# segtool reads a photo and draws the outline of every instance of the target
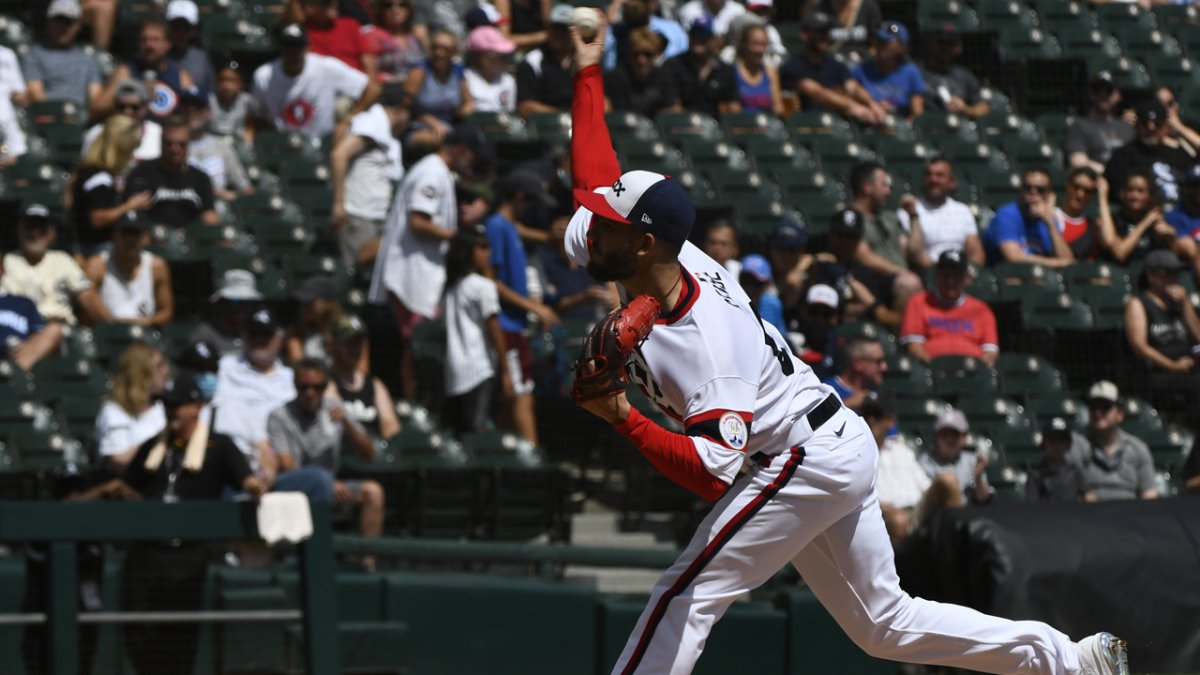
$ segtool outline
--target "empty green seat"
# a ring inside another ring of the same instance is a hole
[[[913,357],[902,355],[896,355],[887,360],[888,367],[884,374],[884,388],[899,397],[913,397],[928,398],[934,394],[934,388],[932,374],[928,366]]]
[[[1001,390],[999,373],[981,360],[968,356],[943,355],[933,358],[930,364],[935,390],[939,396],[953,397],[968,394],[978,394],[997,393]]]
[[[963,412],[972,428],[990,435],[995,429],[1014,428],[1034,429],[1034,425],[1031,418],[1020,404],[1013,400],[1002,397],[972,393],[960,397],[955,405]]]
[[[778,117],[767,113],[745,111],[747,112],[729,113],[722,116],[721,123],[727,137],[736,142],[743,138],[752,137],[770,138],[779,141],[785,141],[789,139],[787,127]]]
[[[648,142],[660,140],[660,135],[653,121],[647,117],[638,113],[630,111],[615,111],[606,113],[605,120],[615,144],[618,139],[627,139],[637,142]]]
[[[570,112],[546,112],[530,115],[526,120],[527,125],[531,128],[536,139],[541,143],[558,144],[566,144],[570,142],[572,122]]]
[[[1066,383],[1062,373],[1051,363],[1042,356],[1010,352],[1003,352],[998,359],[996,366],[1001,374],[1003,389],[1006,395],[1012,397],[1017,396],[1025,398],[1034,396],[1047,395],[1063,391]]]
[[[832,113],[819,111],[799,111],[791,114],[786,118],[785,123],[789,131],[797,142],[804,144],[811,138],[821,136],[832,136],[848,140],[854,139],[855,135],[853,129],[845,119]]]
[[[678,139],[677,144],[681,151],[688,157],[693,168],[702,171],[712,168],[728,168],[747,172],[751,167],[750,161],[745,152],[733,144],[700,137]]]
[[[724,133],[719,123],[712,117],[700,112],[663,112],[658,115],[655,122],[664,138],[673,141],[684,138],[701,138],[713,141],[723,140]]]

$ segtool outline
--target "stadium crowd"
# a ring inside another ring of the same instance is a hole
[[[47,162],[35,135],[63,132],[62,116],[75,116],[74,159],[56,135],[51,160],[71,172],[58,194],[22,199],[13,248],[3,257],[0,304],[4,356],[23,372],[54,372],[45,364],[75,358],[81,334],[150,336],[96,357],[110,365],[112,381],[84,442],[118,477],[145,458],[179,414],[233,441],[255,480],[233,488],[287,490],[355,507],[362,534],[383,532],[385,490],[373,480],[340,480],[337,472],[347,457],[370,463],[418,402],[432,408],[438,425],[463,438],[498,428],[516,435],[527,449],[547,446],[539,401],[560,397],[566,339],[620,303],[614,287],[596,284],[562,252],[562,235],[573,206],[564,137],[547,142],[530,158],[505,156],[505,128],[561,124],[572,97],[572,6],[536,0],[289,0],[267,24],[276,49],[252,66],[206,45],[209,4],[174,0],[114,36],[119,3],[53,0],[31,22],[38,36],[19,53],[0,47],[0,156],[11,184],[29,183],[21,167]],[[761,315],[788,335],[797,354],[870,421],[881,447],[880,490],[897,541],[934,508],[994,500],[988,440],[1003,444],[997,431],[973,431],[987,413],[949,406],[966,392],[950,392],[932,414],[913,414],[894,368],[955,377],[1002,371],[1014,332],[996,319],[994,282],[1033,284],[1086,268],[1133,279],[1128,290],[1109,277],[1095,283],[1119,295],[1122,368],[1062,389],[1081,393],[1085,412],[1049,409],[1020,416],[1030,449],[1024,491],[1030,500],[1152,498],[1168,490],[1147,444],[1121,425],[1147,399],[1169,422],[1200,433],[1200,323],[1193,303],[1200,266],[1200,135],[1187,124],[1175,91],[1160,86],[1127,107],[1113,73],[1098,70],[1088,83],[1089,107],[1071,120],[1056,164],[1028,162],[1015,166],[1007,200],[992,211],[959,184],[967,170],[958,158],[930,151],[901,172],[886,155],[825,168],[841,197],[829,212],[808,208],[802,194],[767,227],[752,231],[736,209],[703,207],[695,241],[747,289]],[[898,138],[933,119],[954,127],[987,119],[996,98],[960,60],[965,45],[955,24],[911,28],[884,15],[875,0],[812,2],[795,24],[776,22],[773,0],[615,0],[609,4],[605,88],[612,110],[647,122],[689,112],[691,125],[750,119],[769,130],[800,113],[825,115],[821,124]],[[281,286],[241,248],[289,268],[293,255],[330,261],[320,273],[297,266]],[[179,240],[212,257],[199,268],[179,262]],[[1186,492],[1200,490],[1194,449],[1179,483]],[[286,220],[271,199],[301,208],[299,220]],[[432,335],[440,370],[423,368]],[[638,154],[621,147],[630,169]]]

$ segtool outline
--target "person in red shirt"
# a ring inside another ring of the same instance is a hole
[[[1111,228],[1111,215],[1108,204],[1108,182],[1088,166],[1082,166],[1071,169],[1067,176],[1064,199],[1060,208],[1056,209],[1056,225],[1064,240],[1072,250],[1076,260],[1095,260],[1100,254],[1100,232],[1106,228]],[[1085,212],[1089,203],[1098,196],[1099,219],[1091,222]]]
[[[373,47],[362,33],[361,24],[355,19],[338,15],[336,0],[299,0],[304,25],[309,41],[309,50],[313,53],[337,58],[353,68],[364,72],[374,80],[377,75],[377,58]]]
[[[952,250],[943,253],[938,259],[935,269],[935,289],[915,294],[906,306],[901,327],[900,341],[910,355],[924,362],[943,355],[960,355],[980,358],[990,366],[995,365],[999,352],[995,315],[985,303],[965,293],[968,273],[968,260],[961,251]]]

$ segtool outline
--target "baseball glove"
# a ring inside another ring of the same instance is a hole
[[[576,364],[571,394],[576,404],[608,396],[624,390],[628,382],[626,364],[633,351],[647,338],[657,319],[660,308],[658,301],[648,295],[641,295],[634,298],[626,305],[612,312],[596,325],[584,342]]]

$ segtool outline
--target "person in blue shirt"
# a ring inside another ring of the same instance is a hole
[[[1047,225],[1056,220],[1056,198],[1048,171],[1043,168],[1029,168],[1022,172],[1018,199],[999,208],[984,232],[984,242],[989,264],[993,265],[1002,262],[1016,262],[1037,263],[1056,268],[1065,267],[1074,261],[1073,253],[1057,228]]]
[[[762,255],[752,254],[742,258],[739,282],[751,300],[751,304],[762,320],[776,327],[784,336],[788,333],[784,319],[782,302],[772,286],[772,272],[770,264]]]
[[[1175,229],[1178,236],[1173,249],[1179,256],[1192,260],[1196,275],[1200,278],[1200,164],[1192,165],[1183,178],[1180,192],[1181,202],[1164,215],[1165,221]]]
[[[605,50],[602,62],[604,72],[613,71],[620,61],[626,58],[625,40],[630,31],[639,27],[647,27],[662,37],[664,44],[663,52],[661,57],[663,61],[687,52],[689,45],[688,32],[676,21],[658,16],[659,0],[626,0],[621,6],[622,20],[612,25],[605,38]]]
[[[507,348],[501,366],[506,368],[513,386],[513,398],[507,402],[506,418],[512,421],[512,429],[536,446],[538,442],[534,412],[534,360],[529,340],[525,334],[528,313],[534,313],[543,324],[554,325],[560,321],[556,313],[545,305],[529,297],[527,278],[528,262],[524,246],[518,231],[518,218],[530,207],[541,205],[552,208],[554,202],[542,180],[534,173],[517,169],[501,179],[496,185],[497,199],[494,212],[485,222],[486,230],[501,308],[499,320]]]
[[[0,359],[8,359],[25,371],[29,371],[35,363],[52,352],[58,345],[58,337],[45,331],[46,321],[34,302],[28,298],[0,291]]]
[[[918,67],[907,60],[909,34],[906,27],[899,22],[885,21],[872,36],[872,58],[858,65],[853,72],[855,78],[867,91],[872,99],[894,114],[910,120],[924,113],[925,107],[924,97],[928,90]]]

